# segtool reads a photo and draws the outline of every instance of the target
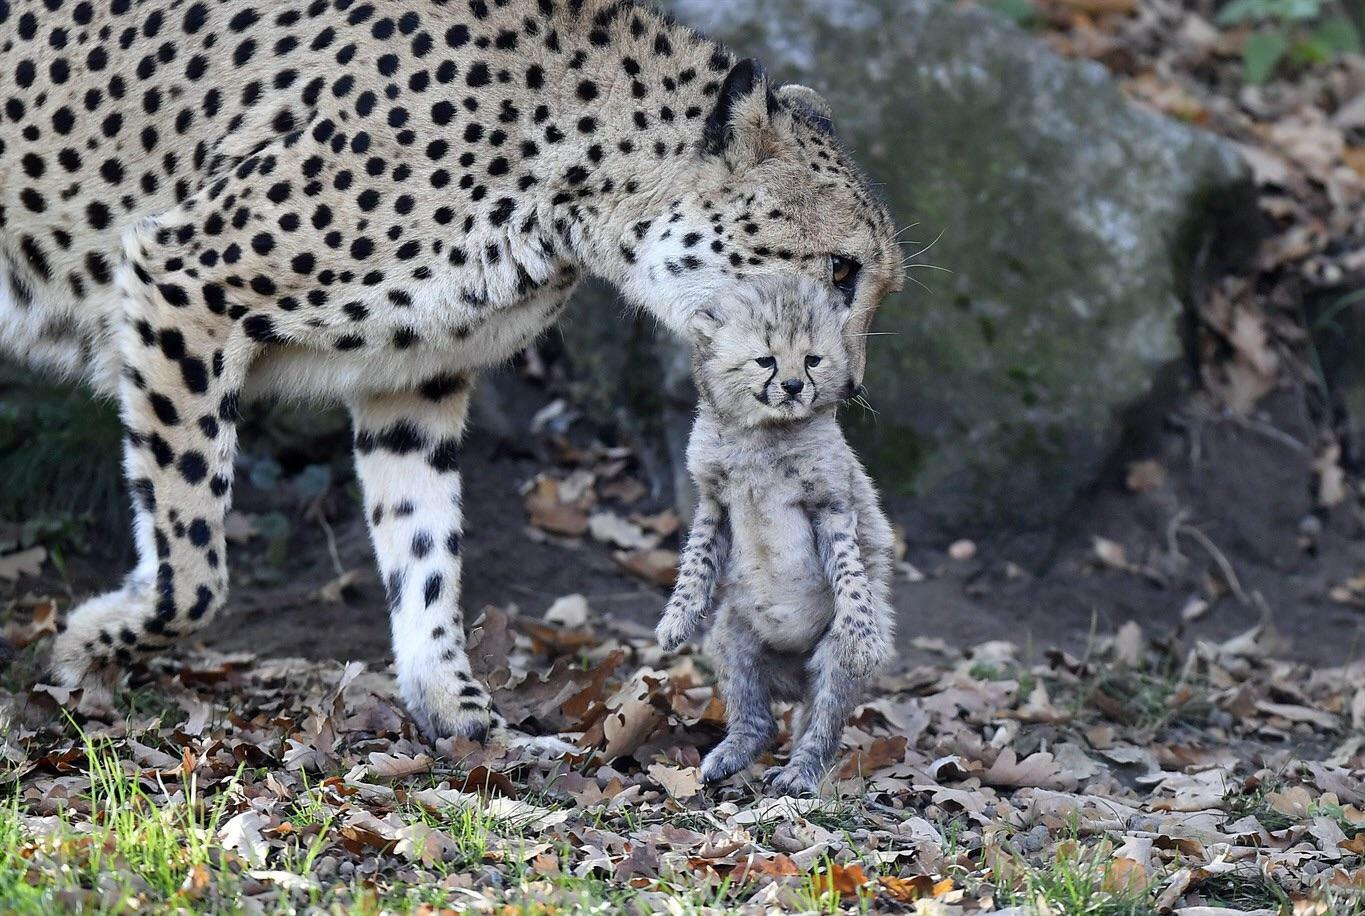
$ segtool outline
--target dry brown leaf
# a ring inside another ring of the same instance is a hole
[[[607,704],[609,710],[603,721],[604,747],[603,756],[608,761],[633,753],[654,731],[664,718],[654,707],[651,699],[655,689],[667,676],[645,669],[636,674]]]
[[[1291,786],[1280,792],[1269,792],[1265,797],[1266,803],[1275,811],[1288,817],[1298,820],[1304,820],[1309,817],[1314,800],[1312,796],[1304,786]]]
[[[635,504],[649,494],[648,488],[639,481],[632,477],[623,477],[612,480],[601,486],[601,493],[603,497],[628,505]]]
[[[31,620],[26,624],[21,624],[15,621],[5,628],[5,638],[16,648],[23,648],[45,637],[56,634],[58,630],[56,606],[52,600],[43,600],[34,606]]]
[[[664,588],[672,588],[677,579],[679,556],[675,551],[664,549],[654,549],[627,553],[616,552],[613,556],[617,564],[630,574],[645,581]]]
[[[630,519],[637,525],[662,537],[669,537],[678,531],[681,525],[679,517],[673,509],[669,508],[652,515],[633,514]]]
[[[1343,503],[1347,496],[1347,487],[1345,471],[1341,464],[1341,446],[1335,442],[1331,442],[1314,458],[1313,470],[1317,477],[1317,504],[1322,507],[1331,507]]]
[[[1365,832],[1360,832],[1338,844],[1339,848],[1345,851],[1355,855],[1365,856]]]
[[[180,888],[180,893],[191,900],[201,900],[210,893],[213,887],[213,879],[207,867],[201,863],[197,863],[189,870]]]
[[[742,860],[729,875],[730,879],[736,882],[742,882],[761,877],[779,878],[796,876],[802,873],[800,867],[787,855],[779,853],[771,856],[754,855]]]
[[[362,578],[362,573],[356,570],[344,572],[330,580],[316,591],[314,597],[325,603],[335,604],[344,603],[346,596]]]
[[[954,891],[955,885],[951,878],[936,879],[927,875],[917,875],[909,878],[903,878],[892,876],[882,876],[878,880],[881,889],[894,899],[904,903],[909,903],[923,899],[937,899],[945,897]]]
[[[591,611],[586,598],[580,594],[573,594],[557,598],[543,616],[546,623],[568,628],[576,628],[583,627],[588,621]]]
[[[541,474],[532,483],[524,498],[524,506],[533,526],[553,534],[570,537],[580,537],[588,532],[588,517],[585,503],[591,502],[584,495],[562,487],[560,482],[548,474]]]
[[[391,753],[373,752],[368,755],[368,771],[373,778],[400,778],[428,772],[433,768],[434,760],[426,754],[410,755]]]
[[[1341,726],[1340,717],[1324,711],[1294,704],[1284,704],[1261,701],[1256,704],[1257,709],[1272,716],[1278,716],[1294,722],[1299,722],[1311,724],[1325,730],[1335,730]]]
[[[23,576],[38,576],[47,557],[47,551],[45,547],[38,545],[18,552],[0,556],[0,580],[7,581],[15,581]]]
[[[854,863],[846,866],[830,862],[828,869],[818,872],[812,877],[817,889],[825,893],[832,891],[844,897],[857,896],[870,881],[860,864]]]
[[[1063,773],[1052,754],[1039,751],[1020,761],[1012,748],[1006,747],[994,762],[982,775],[982,781],[989,785],[1018,787],[1063,788],[1073,788],[1077,780]]]
[[[900,762],[904,759],[908,740],[905,735],[894,735],[888,737],[875,739],[868,747],[856,750],[846,758],[837,774],[836,779],[848,779],[860,776],[868,776],[881,769]]]
[[[637,524],[611,512],[599,511],[590,516],[588,523],[588,529],[592,538],[601,543],[631,551],[648,550],[657,546],[660,540],[658,535],[648,534]]]
[[[673,767],[655,763],[648,768],[648,773],[671,797],[681,800],[693,797],[701,791],[702,785],[699,768],[693,767]]]
[[[1115,637],[1113,649],[1114,661],[1121,666],[1133,669],[1139,668],[1142,664],[1146,642],[1142,627],[1134,621],[1129,621],[1121,626]]]
[[[1093,553],[1102,566],[1118,571],[1131,572],[1134,568],[1127,556],[1126,550],[1122,545],[1103,537],[1095,536],[1092,545]]]
[[[1118,857],[1109,863],[1104,872],[1102,887],[1110,893],[1126,897],[1134,897],[1146,891],[1150,881],[1145,863],[1132,858]]]
[[[1363,178],[1365,178],[1365,146],[1353,146],[1345,149],[1343,153],[1343,158],[1347,165],[1351,167],[1355,172]]]
[[[269,825],[268,819],[255,810],[247,810],[236,815],[223,824],[218,833],[218,838],[224,848],[235,850],[249,863],[254,866],[259,866],[263,863],[270,847],[262,835],[262,829]]]

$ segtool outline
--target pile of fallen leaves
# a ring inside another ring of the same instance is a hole
[[[831,911],[843,908],[930,913],[1365,912],[1365,663],[1325,671],[1271,659],[1262,629],[1222,644],[1155,645],[1132,625],[1082,659],[1058,651],[1027,660],[1013,644],[988,643],[960,653],[926,641],[919,649],[931,662],[885,678],[846,729],[844,753],[820,799],[771,799],[760,792],[762,765],[718,788],[703,789],[696,765],[723,732],[723,705],[699,656],[664,656],[644,632],[599,619],[576,597],[540,618],[489,608],[471,633],[471,655],[512,727],[483,746],[461,740],[426,743],[403,712],[389,674],[352,665],[199,653],[183,663],[164,662],[127,692],[116,717],[73,718],[80,694],[44,685],[4,691],[3,757],[9,785],[0,823],[0,905],[7,911],[174,909],[271,912],[313,906],[340,912],[477,911]],[[158,837],[172,837],[169,854],[151,855]]]

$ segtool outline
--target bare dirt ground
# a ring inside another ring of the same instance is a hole
[[[907,661],[924,659],[918,647],[939,643],[965,647],[1000,638],[1039,653],[1053,646],[1081,652],[1093,633],[1112,632],[1131,620],[1165,639],[1223,639],[1265,621],[1280,635],[1284,657],[1337,665],[1365,654],[1365,609],[1331,598],[1332,591],[1365,568],[1365,540],[1358,517],[1346,510],[1314,514],[1310,428],[1295,412],[1296,397],[1286,391],[1250,420],[1198,414],[1188,401],[1106,481],[1079,501],[1044,567],[1029,570],[1011,561],[1008,543],[954,544],[907,535],[907,564],[895,586],[900,641]],[[291,520],[286,558],[273,560],[268,536],[256,534],[233,546],[234,587],[229,610],[202,635],[204,645],[222,651],[381,663],[389,659],[388,617],[342,444],[331,434],[305,444],[314,459],[337,453],[334,479],[321,503],[335,544],[336,563],[317,515],[285,482],[262,490],[243,472],[236,503],[242,518],[253,524],[269,513],[283,511]],[[549,535],[531,525],[521,491],[540,474],[562,479],[573,473],[554,434],[532,435],[531,420],[551,399],[539,386],[508,375],[499,384],[497,431],[475,426],[463,456],[466,491],[466,608],[514,605],[537,616],[562,596],[581,593],[596,612],[651,628],[667,594],[662,585],[627,574],[613,558],[618,548],[591,538]],[[116,581],[122,560],[108,548],[69,559],[66,581],[49,566],[42,576],[0,585],[0,601],[46,595],[82,597]],[[652,515],[665,506],[640,483],[638,502],[600,497],[589,513]],[[568,439],[603,448],[590,422],[573,424]],[[637,478],[639,469],[625,459],[626,470],[596,488]],[[343,573],[348,586],[334,597],[323,594]],[[122,532],[109,531],[111,548]]]

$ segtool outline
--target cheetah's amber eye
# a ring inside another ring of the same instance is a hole
[[[773,356],[766,356],[764,357],[756,358],[754,361],[761,367],[767,369],[775,368],[776,360]]]
[[[862,265],[856,260],[838,255],[831,255],[830,259],[831,269],[831,281],[846,297],[850,302],[856,289],[858,276]]]
[[[805,362],[807,368],[814,368],[820,365],[822,361],[822,357],[815,355],[807,355]]]

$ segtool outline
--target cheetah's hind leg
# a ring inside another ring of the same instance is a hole
[[[118,342],[124,366],[119,392],[122,422],[126,430],[123,465],[133,495],[134,536],[139,562],[120,590],[87,601],[72,613],[53,644],[51,666],[55,679],[64,686],[83,688],[82,706],[106,702],[122,670],[137,659],[163,650],[209,623],[225,601],[228,585],[224,529],[233,471],[239,391],[256,349],[230,317],[208,308],[196,309],[194,322],[183,317],[193,295],[195,304],[227,302],[234,294],[214,276],[187,270],[186,234],[172,230],[192,226],[197,213],[186,206],[130,228],[124,238],[125,255],[132,269],[126,275]]]

